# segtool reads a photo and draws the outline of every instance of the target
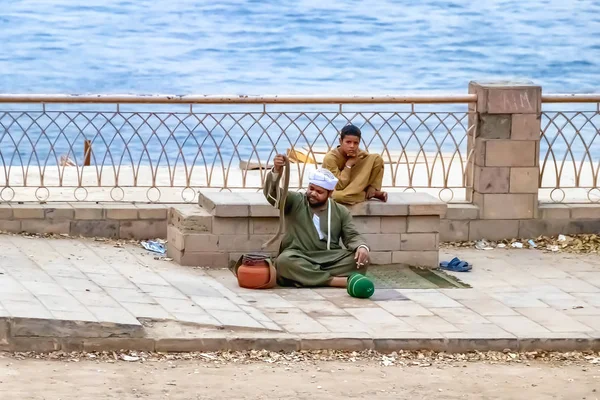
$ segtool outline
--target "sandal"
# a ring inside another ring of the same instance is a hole
[[[440,268],[444,270],[455,272],[467,272],[472,269],[472,265],[465,261],[461,261],[457,256],[448,262],[444,261],[440,262]]]

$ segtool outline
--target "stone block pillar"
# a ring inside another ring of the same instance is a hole
[[[539,180],[539,148],[541,119],[541,87],[530,82],[470,82],[469,87],[469,94],[477,94],[477,104],[470,106],[469,124],[478,123],[475,137],[469,137],[468,147],[474,162],[469,163],[468,177],[472,179],[473,185],[468,190],[468,199],[478,206],[480,219],[503,220],[523,220],[537,217]]]

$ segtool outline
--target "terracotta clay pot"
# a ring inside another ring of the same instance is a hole
[[[237,270],[237,277],[239,286],[244,288],[253,289],[264,288],[268,286],[271,280],[271,269],[265,259],[250,257],[244,257],[241,264]]]

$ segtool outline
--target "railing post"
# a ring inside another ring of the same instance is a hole
[[[91,141],[86,139],[84,143],[84,166],[89,166],[91,163],[92,148]]]
[[[469,154],[473,151],[474,162],[469,163],[468,176],[473,178],[473,185],[468,190],[468,199],[479,208],[479,218],[491,220],[519,220],[536,218],[538,210],[540,121],[541,111],[541,87],[530,82],[469,82],[469,94],[477,94],[477,109],[469,123],[474,123],[473,119],[477,118],[478,126],[475,140],[469,140]]]

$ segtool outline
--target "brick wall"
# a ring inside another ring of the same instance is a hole
[[[54,203],[46,204],[33,203],[29,204],[0,204],[0,231],[19,233],[23,232],[32,233],[63,234],[74,236],[137,239],[166,238],[168,205],[155,204],[81,203]]]
[[[537,206],[538,212],[538,217],[521,219],[517,218],[511,219],[482,219],[479,215],[479,208],[471,204],[455,204],[449,205],[447,211],[440,224],[440,241],[461,241],[485,239],[494,240],[518,238],[535,238],[541,235],[596,233],[600,231],[600,204],[565,204],[541,203]]]
[[[261,194],[209,193],[201,195],[201,207],[193,206],[175,206],[170,213],[168,231],[168,255],[183,265],[212,266],[225,266],[230,261],[237,260],[243,253],[260,251],[262,244],[268,241],[277,230],[278,224],[277,211],[265,201]],[[440,225],[440,215],[445,212],[446,205],[428,195],[408,193],[392,193],[388,203],[364,203],[351,208],[356,226],[371,248],[372,264],[406,263],[428,267],[437,267]],[[266,250],[275,255],[278,248],[277,242]]]
[[[46,204],[0,204],[0,231],[15,233],[47,233],[77,236],[118,238],[131,239],[170,238],[175,240],[173,246],[180,250],[185,249],[180,235],[175,235],[172,229],[218,236],[217,240],[226,241],[235,236],[257,236],[251,244],[270,237],[277,229],[278,221],[274,215],[263,217],[241,218],[214,217],[211,213],[197,205],[111,204],[60,203]],[[460,241],[484,239],[494,240],[516,238],[534,238],[540,235],[591,233],[600,232],[600,204],[565,204],[541,203],[538,207],[538,217],[533,219],[481,219],[478,206],[471,204],[449,204],[441,219],[431,216],[371,216],[359,215],[354,218],[355,223],[373,248],[372,257],[377,263],[406,262],[415,259],[433,260],[433,254],[409,250],[416,240],[424,242],[420,245],[425,250],[427,241],[432,242],[436,233],[438,241]],[[197,252],[201,243],[195,242],[190,253]],[[167,234],[167,215],[171,234]],[[220,248],[212,246],[213,252],[219,252]],[[205,243],[207,250],[211,245],[210,241]],[[220,261],[230,258],[220,255]],[[386,251],[374,250],[385,247]],[[267,214],[267,210],[261,210],[262,214]]]

